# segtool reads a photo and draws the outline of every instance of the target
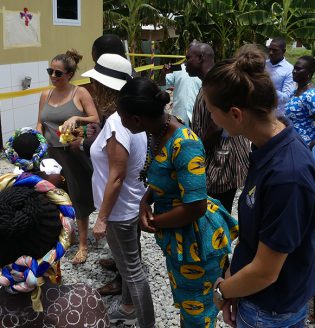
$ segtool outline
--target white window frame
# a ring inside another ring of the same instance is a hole
[[[78,19],[75,20],[71,19],[62,19],[57,17],[57,0],[52,0],[53,2],[53,25],[58,25],[77,26],[81,26],[81,0],[75,0],[77,1],[78,13]]]

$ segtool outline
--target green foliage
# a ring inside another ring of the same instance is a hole
[[[124,34],[128,40],[130,52],[135,52],[136,49],[140,49],[139,44],[141,41],[141,25],[151,24],[155,25],[167,23],[165,17],[160,15],[160,11],[153,6],[146,0],[130,0],[110,1],[104,0],[104,32],[113,32],[116,28],[120,34]],[[135,66],[135,58],[132,56],[132,62]]]
[[[311,50],[309,50],[302,48],[291,48],[287,49],[285,56],[288,61],[293,65],[294,65],[299,57],[306,55],[312,55]]]
[[[272,25],[268,26],[271,36],[281,35],[289,42],[297,39],[308,40],[315,40],[315,4],[314,0],[284,0],[275,2],[271,5],[271,9]]]
[[[246,0],[147,0],[104,0],[104,31],[109,31],[120,34],[128,39],[131,52],[139,48],[141,24],[160,24],[166,29],[171,26],[175,27],[178,37],[174,40],[165,40],[160,43],[161,52],[184,54],[191,40],[195,39],[212,44],[218,60],[232,55],[242,45],[248,43],[264,43],[269,37],[282,36],[290,43],[294,40],[299,40],[315,51],[315,0],[262,0],[258,1]],[[169,19],[170,14],[174,15],[175,19]]]

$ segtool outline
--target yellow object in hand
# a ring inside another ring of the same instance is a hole
[[[59,132],[60,134],[59,139],[60,143],[65,144],[71,143],[71,142],[75,140],[79,137],[83,137],[84,134],[83,127],[79,127],[72,131],[68,128],[67,128],[65,133],[62,133],[62,126],[59,126]]]
[[[60,134],[59,139],[60,143],[65,144],[67,144],[71,142],[76,139],[75,138],[74,135],[71,133],[69,129],[67,129],[65,133],[61,133],[62,129],[62,126],[59,126],[59,130]]]

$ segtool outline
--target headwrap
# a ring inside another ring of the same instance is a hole
[[[10,162],[24,171],[30,171],[34,169],[38,169],[40,165],[41,160],[45,155],[47,151],[48,145],[46,140],[40,132],[29,127],[24,127],[15,131],[13,136],[8,140],[4,147],[6,157]],[[39,147],[35,150],[31,159],[21,158],[18,154],[13,147],[13,142],[14,144],[15,139],[25,133],[32,134],[36,136],[39,142]]]
[[[37,176],[30,173],[24,173],[20,175],[7,174],[0,177],[0,191],[10,187],[23,187],[34,188],[34,190],[45,195],[51,203],[57,205],[59,212],[59,216],[56,220],[60,219],[62,227],[59,237],[54,248],[41,258],[37,259],[31,257],[26,254],[20,257],[13,263],[4,266],[0,271],[0,285],[7,287],[8,290],[14,292],[28,292],[32,291],[33,310],[39,312],[43,311],[42,305],[40,299],[40,287],[44,282],[43,276],[48,276],[52,282],[59,282],[61,277],[59,260],[63,256],[70,245],[70,237],[73,230],[73,226],[75,217],[75,213],[69,197],[66,192],[61,189],[56,188],[53,184]]]

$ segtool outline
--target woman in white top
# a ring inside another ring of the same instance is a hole
[[[143,184],[137,179],[145,161],[147,139],[144,133],[134,135],[122,125],[120,117],[116,111],[107,120],[102,130],[92,145],[91,150],[91,157],[94,170],[92,180],[94,203],[99,212],[93,231],[95,239],[106,237],[122,279],[122,303],[109,311],[110,321],[114,323],[121,321],[127,324],[133,324],[137,320],[140,327],[154,327],[155,323],[153,304],[150,289],[143,270],[140,259],[137,240],[137,234],[139,203],[145,191]],[[118,92],[131,76],[132,69],[129,61],[117,54],[103,54],[93,69],[83,74],[93,79],[93,83],[100,83],[108,87],[112,94],[118,96]]]

